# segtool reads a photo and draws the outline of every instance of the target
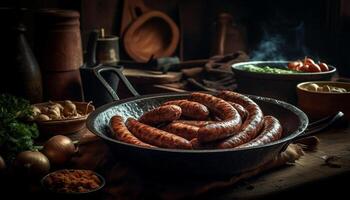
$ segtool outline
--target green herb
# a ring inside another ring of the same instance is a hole
[[[292,70],[291,70],[287,68],[283,69],[274,67],[266,66],[261,66],[263,67],[252,65],[247,65],[242,69],[244,69],[251,72],[265,73],[282,74],[292,74],[299,73],[299,72]]]
[[[28,122],[28,118],[32,115],[32,108],[27,100],[10,95],[6,94],[1,94],[0,97],[0,154],[7,160],[11,160],[15,157],[17,153],[27,150],[34,150],[33,139],[38,137],[39,133],[36,124]]]

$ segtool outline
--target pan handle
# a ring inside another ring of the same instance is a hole
[[[332,115],[319,120],[314,122],[310,123],[305,131],[285,144],[282,149],[281,152],[285,151],[289,144],[293,143],[294,142],[303,138],[305,138],[323,130],[324,130],[329,127],[344,116],[344,113],[340,111],[338,111],[338,112]]]
[[[113,99],[115,101],[120,100],[119,96],[117,94],[104,78],[101,74],[102,72],[109,71],[114,72],[130,92],[133,96],[139,96],[139,94],[134,88],[132,85],[124,75],[122,72],[123,68],[122,66],[116,65],[103,65],[101,64],[94,68],[94,74],[99,80],[108,92]]]

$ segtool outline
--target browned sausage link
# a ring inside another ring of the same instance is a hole
[[[203,150],[204,149],[211,149],[214,147],[207,145],[209,143],[200,143],[198,139],[199,138],[195,138],[190,141],[192,145],[193,149]]]
[[[214,112],[214,114],[218,116],[221,120],[231,119],[236,117],[238,113],[237,112],[230,103],[226,102],[225,100],[221,99],[209,94],[195,92],[190,95],[189,99],[196,102],[200,103],[208,107],[209,109],[210,110]]]
[[[203,120],[207,119],[208,115],[209,115],[209,111],[207,107],[197,102],[190,101],[186,100],[172,100],[174,101],[169,101],[164,103],[163,105],[176,105],[182,108],[182,115],[188,117],[192,119]]]
[[[256,104],[256,103],[248,97],[244,95],[231,91],[222,91],[216,96],[227,101],[239,104],[240,105],[244,107],[242,108],[245,108],[253,104],[257,105]]]
[[[155,147],[151,145],[143,142],[141,141],[133,135],[130,132],[127,128],[123,121],[121,116],[115,115],[117,116],[113,116],[110,121],[110,125],[113,131],[112,134],[113,138],[114,138],[120,141],[136,145],[146,147]]]
[[[279,121],[279,120],[272,116],[265,116],[264,119],[264,126],[261,133],[254,139],[249,142],[242,145],[238,146],[238,148],[250,147],[255,146],[266,144],[277,140],[281,138],[282,134],[282,127]]]
[[[232,105],[225,101],[212,95],[196,92],[198,93],[192,93],[190,97],[191,100],[198,102],[206,106],[216,114],[223,120],[218,122],[217,122],[206,125],[202,127],[198,130],[198,139],[201,143],[205,142],[209,142],[228,137],[228,136],[236,134],[240,129],[242,121],[240,116],[236,109]]]
[[[194,126],[186,124],[184,124],[177,122],[173,122],[165,126],[163,130],[168,131],[166,132],[172,133],[179,136],[184,138],[188,140],[190,140],[197,137],[198,132],[199,128],[199,127]]]
[[[198,138],[195,138],[190,141],[192,145],[193,149],[215,149],[217,145],[217,141],[216,141],[212,143],[200,143],[198,140]]]
[[[241,128],[241,131],[235,135],[226,139],[219,144],[217,148],[233,148],[238,146],[251,140],[257,136],[263,125],[263,114],[259,106],[252,100],[246,96],[234,92],[228,91],[223,91],[218,96],[223,99],[237,103],[243,106],[248,112],[248,116]]]
[[[150,126],[142,123],[132,118],[129,118],[126,123],[126,125],[131,133],[135,135],[136,137],[145,142],[156,146],[165,148],[182,149],[191,149],[192,147],[191,143],[187,140],[183,138],[167,132]]]
[[[214,121],[205,121],[189,120],[176,120],[172,122],[174,122],[183,123],[181,124],[186,124],[198,127],[201,127],[211,123],[214,123]]]
[[[140,122],[146,124],[151,125],[155,125],[159,124],[163,122],[169,122],[180,118],[182,111],[180,107],[176,105],[164,105],[166,106],[161,106],[154,109],[143,114],[139,119]]]
[[[198,140],[199,139],[195,138],[190,141],[190,142],[192,145],[193,149],[202,149],[201,146],[201,145]]]
[[[239,104],[232,102],[229,101],[230,104],[237,110],[240,115],[242,119],[242,121],[244,121],[248,115],[248,113],[244,107]]]

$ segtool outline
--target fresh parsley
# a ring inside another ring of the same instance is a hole
[[[0,155],[4,157],[7,160],[11,160],[15,157],[17,153],[27,150],[34,150],[34,144],[33,139],[38,137],[39,133],[36,124],[27,120],[32,114],[32,109],[29,102],[30,101],[7,94],[1,94],[0,97]]]

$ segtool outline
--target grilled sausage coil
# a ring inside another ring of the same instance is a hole
[[[139,121],[142,123],[149,125],[156,125],[165,122],[171,122],[171,121],[179,119],[181,115],[182,111],[182,110],[179,106],[175,105],[165,105],[156,108],[143,114],[140,118]]]
[[[241,117],[242,121],[242,122],[247,118],[248,114],[247,110],[242,106],[239,104],[232,102],[227,102],[229,103],[237,110]]]
[[[205,121],[189,120],[176,120],[173,122],[183,123],[181,124],[186,124],[198,127],[201,127],[207,125],[211,123],[214,123],[214,121]]]
[[[231,91],[222,91],[215,96],[210,94],[195,92],[190,95],[187,99],[169,101],[156,108],[144,113],[138,120],[130,118],[124,123],[123,118],[118,115],[112,117],[110,121],[110,127],[112,131],[111,136],[120,141],[144,147],[156,147],[176,149],[214,149],[243,148],[252,147],[265,144],[276,141],[282,137],[282,126],[278,119],[272,116],[264,116],[262,111],[258,105],[247,96]],[[209,121],[212,119],[216,121]]]
[[[173,134],[167,132],[150,126],[142,123],[132,118],[128,118],[126,125],[130,132],[142,141],[156,146],[165,148],[182,149],[192,149],[192,147],[191,143],[187,140],[183,138]]]
[[[233,148],[245,143],[246,143],[256,137],[263,125],[263,114],[259,106],[252,100],[246,96],[235,92],[229,91],[223,91],[217,96],[227,101],[237,103],[243,106],[247,110],[248,114],[247,118],[243,124],[240,131],[236,134],[226,139],[218,144],[218,148]]]
[[[264,126],[261,133],[254,139],[250,141],[249,142],[239,146],[238,148],[250,147],[254,146],[263,145],[268,143],[273,142],[281,138],[282,134],[282,127],[279,121],[279,120],[272,116],[265,116],[264,119]]]
[[[163,130],[168,131],[166,132],[172,133],[179,136],[184,138],[188,140],[192,140],[192,139],[196,138],[198,133],[199,127],[194,126],[174,121],[166,126]]]
[[[236,134],[239,130],[241,126],[242,121],[240,116],[236,109],[229,103],[221,99],[209,94],[195,92],[190,95],[190,100],[198,102],[208,107],[212,111],[219,116],[222,121],[216,122],[206,125],[202,127],[198,130],[198,139],[201,143],[214,141],[220,139],[228,137],[228,136]]]
[[[110,121],[110,125],[112,130],[112,137],[120,141],[136,145],[146,147],[155,147],[151,145],[143,142],[134,136],[127,128],[123,121],[122,117],[117,115],[115,116],[113,116]]]
[[[203,120],[207,119],[208,115],[209,115],[209,111],[207,107],[200,103],[186,100],[175,100],[166,102],[165,103],[161,105],[176,105],[182,108],[182,115],[189,118],[199,120]]]

